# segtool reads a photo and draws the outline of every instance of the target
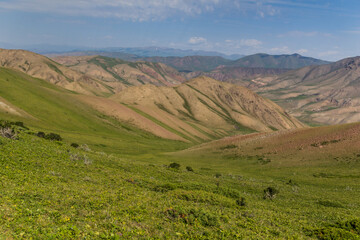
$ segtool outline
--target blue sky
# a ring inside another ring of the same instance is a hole
[[[166,0],[0,0],[0,44],[8,43],[18,46],[38,44],[64,45],[84,47],[140,47],[153,46],[200,50],[217,51],[229,54],[251,54],[261,52],[272,54],[282,54],[299,53],[303,55],[329,60],[338,60],[345,57],[360,55],[360,0],[335,0],[331,1],[319,0]]]

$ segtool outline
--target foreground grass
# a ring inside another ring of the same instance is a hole
[[[125,158],[101,152],[91,151],[84,151],[70,147],[68,143],[50,141],[21,132],[18,141],[0,137],[0,238],[9,239],[100,239],[239,239],[296,239],[332,236],[332,239],[359,239],[355,228],[347,229],[341,224],[360,215],[360,192],[357,184],[360,177],[357,170],[360,165],[355,161],[349,165],[332,167],[276,167],[260,164],[250,159],[239,159],[232,163],[232,168],[221,167],[219,163],[227,160],[222,158],[186,159],[156,155],[133,158]],[[268,187],[276,188],[279,192],[274,199],[263,199],[263,190]],[[166,167],[174,160],[182,165],[179,170]],[[193,168],[194,172],[184,170],[188,165]]]

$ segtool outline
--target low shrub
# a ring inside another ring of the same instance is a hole
[[[200,209],[194,209],[196,208],[188,209],[176,209],[170,208],[164,211],[167,218],[173,221],[177,221],[176,220],[184,222],[186,224],[193,225],[197,223],[199,223],[204,226],[207,227],[216,227],[220,225],[220,221],[218,216],[210,212]]]
[[[189,166],[186,166],[186,170],[189,171],[194,172],[193,168]]]
[[[164,184],[155,186],[153,190],[157,192],[168,192],[168,191],[176,189],[176,186],[172,184],[168,183]]]
[[[306,235],[310,236],[315,237],[322,240],[339,239],[359,239],[360,237],[360,220],[358,219],[354,219],[348,221],[342,222],[338,222],[334,224],[329,224],[328,226],[321,228],[308,230]]]
[[[279,191],[273,187],[269,187],[265,189],[264,188],[264,193],[263,198],[266,199],[274,199]]]
[[[318,204],[326,207],[342,208],[343,208],[345,207],[341,204],[340,203],[327,200],[322,200],[318,201]]]
[[[246,206],[246,201],[244,197],[240,197],[240,198],[236,200],[236,204],[239,206]]]
[[[76,148],[80,147],[79,146],[79,144],[75,143],[71,143],[71,145],[69,146]]]
[[[55,133],[50,133],[45,135],[45,139],[53,141],[62,141],[62,139],[60,135]]]
[[[223,175],[220,173],[216,173],[215,176],[217,178],[219,178]]]
[[[87,144],[81,144],[79,147],[79,149],[87,152],[90,152],[91,150]]]
[[[175,169],[179,170],[181,165],[177,163],[173,162],[175,163],[171,163],[169,166],[169,168]]]
[[[40,131],[35,135],[41,138],[45,138],[46,134],[43,132]]]
[[[87,155],[83,154],[78,154],[74,153],[76,154],[70,154],[70,159],[74,161],[84,161],[82,162],[86,165],[88,165],[92,164],[92,161]]]
[[[4,128],[0,128],[0,135],[5,138],[11,139],[15,139],[17,138],[17,134],[12,128],[8,127],[2,127]]]
[[[227,146],[220,147],[220,150],[232,149],[237,148],[237,146],[233,144],[229,144],[231,145],[225,145]]]

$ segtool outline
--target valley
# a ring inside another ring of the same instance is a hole
[[[222,66],[208,72],[181,72],[164,64],[142,61],[133,62],[101,56],[63,56],[50,58],[22,50],[0,50],[0,187],[2,191],[0,214],[0,237],[13,239],[46,238],[67,239],[271,239],[357,239],[360,233],[358,216],[360,212],[358,183],[360,126],[355,117],[337,121],[320,121],[315,113],[306,119],[301,111],[313,101],[311,97],[316,96],[321,107],[328,111],[332,104],[345,109],[356,101],[357,58],[318,66],[308,66],[294,70],[261,66],[244,67],[234,66]],[[315,123],[332,124],[328,126],[309,127]],[[337,98],[345,96],[352,99],[346,102]],[[331,88],[338,88],[339,92],[328,94]]]

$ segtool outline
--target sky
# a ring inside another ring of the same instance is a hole
[[[258,53],[279,54],[287,54],[298,53],[302,55],[333,61],[348,57],[360,55],[360,0],[354,0],[230,0],[0,0],[0,47],[37,45],[38,44],[99,48],[108,47],[146,47],[151,46],[212,51],[216,51],[228,54],[242,54],[246,55]]]

